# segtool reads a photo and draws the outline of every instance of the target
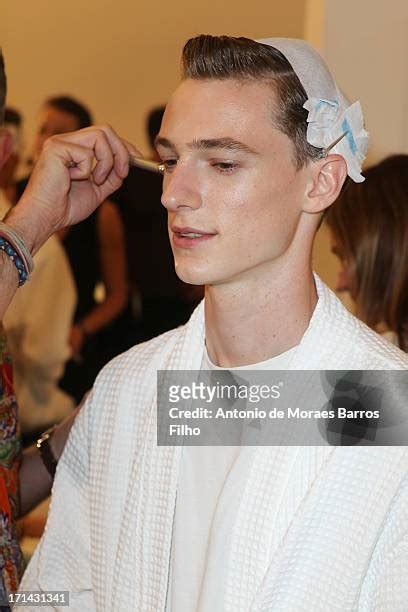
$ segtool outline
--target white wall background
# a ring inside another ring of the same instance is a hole
[[[318,45],[341,86],[352,100],[360,99],[363,107],[366,123],[371,139],[367,163],[373,163],[389,154],[397,152],[408,153],[408,0],[340,0],[307,0],[305,16],[305,38]],[[330,243],[325,228],[319,233],[315,249],[315,268],[330,285],[334,285],[337,268],[336,259],[328,253]]]
[[[44,98],[52,94],[71,93],[86,102],[94,112],[97,121],[110,122],[126,137],[147,151],[143,118],[150,107],[165,102],[177,82],[180,51],[187,38],[202,32],[260,37],[271,35],[305,37],[322,51],[339,82],[351,98],[359,98],[362,102],[372,140],[368,161],[374,161],[394,151],[408,152],[408,0],[289,0],[285,2],[266,0],[223,2],[212,0],[200,3],[187,0],[155,3],[144,0],[88,0],[20,2],[3,0],[0,39],[7,62],[9,81],[9,103],[21,109],[25,117],[25,140],[29,149],[39,107]],[[319,234],[314,256],[316,269],[330,285],[334,285],[337,263],[330,253],[327,233],[323,230]]]
[[[202,33],[241,35],[253,37],[273,35],[301,37],[303,30],[304,0],[292,0],[285,2],[266,0],[236,0],[232,2],[179,0],[154,2],[143,0],[71,0],[67,2],[44,0],[32,2],[19,2],[15,0],[3,0],[0,30],[0,42],[5,54],[9,79],[9,103],[24,111],[27,144],[31,143],[36,114],[43,100],[52,94],[70,93],[87,103],[93,111],[98,122],[109,122],[124,136],[133,141],[145,152],[147,146],[144,130],[144,116],[151,107],[165,102],[179,79],[179,62],[182,46],[189,37]]]
[[[408,152],[408,0],[392,0],[388,2],[381,0],[327,0],[324,39],[324,48],[327,59],[348,95],[361,100],[371,138],[369,161],[376,161],[392,152]]]

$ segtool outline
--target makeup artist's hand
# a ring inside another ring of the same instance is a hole
[[[140,157],[140,153],[131,144],[120,138],[110,126],[89,127],[79,131],[52,137],[46,141],[23,196],[7,217],[5,221],[19,231],[31,251],[35,252],[49,236],[59,229],[80,222],[89,215],[114,191],[119,188],[129,169],[129,152]]]

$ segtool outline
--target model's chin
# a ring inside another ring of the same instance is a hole
[[[205,285],[211,283],[212,275],[207,262],[194,261],[189,258],[179,257],[181,258],[175,257],[175,270],[178,277],[185,283],[195,285]]]
[[[197,285],[203,285],[206,283],[203,279],[204,275],[197,270],[192,268],[191,266],[179,265],[178,266],[176,262],[175,269],[176,273],[179,278],[184,282],[188,284]]]

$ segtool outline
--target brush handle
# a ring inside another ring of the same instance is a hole
[[[163,173],[163,165],[152,161],[143,159],[130,154],[129,157],[129,162],[131,166],[133,166],[151,171],[159,173]]]

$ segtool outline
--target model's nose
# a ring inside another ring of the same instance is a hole
[[[169,211],[174,211],[182,207],[186,207],[194,209],[201,207],[201,196],[199,188],[199,183],[197,174],[192,167],[187,164],[178,163],[176,167],[164,174],[163,187],[163,191],[161,200],[164,207]]]

